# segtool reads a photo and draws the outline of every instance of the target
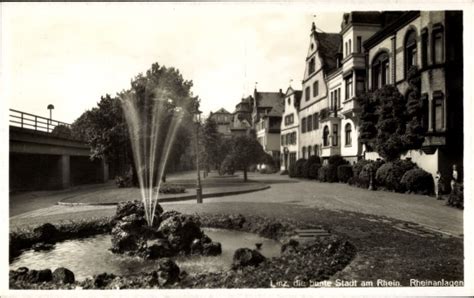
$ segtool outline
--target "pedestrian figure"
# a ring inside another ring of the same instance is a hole
[[[434,184],[435,188],[435,193],[436,199],[441,200],[443,199],[439,196],[439,191],[440,185],[441,175],[439,171],[437,171],[435,177],[435,186]]]
[[[451,184],[451,191],[453,191],[458,179],[458,173],[456,164],[453,164],[452,169],[453,169],[452,173]]]

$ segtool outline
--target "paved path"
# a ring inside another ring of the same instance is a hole
[[[421,224],[458,236],[463,234],[463,211],[445,206],[445,201],[438,201],[429,196],[403,194],[381,191],[370,191],[338,183],[321,183],[313,181],[290,179],[286,176],[253,174],[248,178],[269,184],[272,188],[262,191],[251,193],[205,199],[205,203],[196,209],[205,209],[206,204],[217,203],[224,206],[228,203],[229,207],[238,203],[280,203],[286,206],[297,205],[298,207],[334,210],[342,210],[388,217]],[[70,213],[98,214],[102,212],[109,215],[113,213],[114,207],[103,208],[99,210],[90,206],[73,207],[61,206],[51,206],[46,209],[32,211],[10,218],[12,224],[19,223],[35,217],[46,219],[50,216],[68,218]],[[191,211],[197,207],[193,200],[173,203],[163,203],[167,208],[174,206],[183,211]],[[226,213],[232,213],[231,208]]]

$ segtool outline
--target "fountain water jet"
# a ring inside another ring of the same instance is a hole
[[[175,106],[173,100],[169,99],[165,90],[155,89],[154,96],[146,96],[142,98],[132,91],[124,94],[121,98],[121,103],[130,136],[134,162],[142,199],[145,211],[145,217],[148,225],[152,226],[154,221],[155,211],[158,203],[159,189],[171,147],[174,141],[177,129],[183,117],[184,112],[182,108]]]

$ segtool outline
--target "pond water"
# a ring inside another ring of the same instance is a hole
[[[32,249],[25,251],[10,264],[10,269],[16,269],[23,266],[32,269],[44,269],[48,268],[54,271],[57,267],[65,267],[73,271],[77,280],[82,280],[88,277],[105,272],[120,275],[127,275],[153,271],[156,267],[156,260],[145,261],[140,258],[113,254],[109,249],[111,245],[111,236],[107,234],[86,238],[64,241],[56,244],[52,250],[35,252]],[[236,249],[245,247],[255,249],[255,243],[262,243],[261,252],[267,258],[275,257],[280,255],[281,244],[277,241],[261,237],[256,234],[231,230],[205,228],[201,229],[213,240],[222,244],[222,254],[218,256],[184,256],[176,257],[175,260],[179,267],[191,274],[228,270],[232,263],[233,255]]]

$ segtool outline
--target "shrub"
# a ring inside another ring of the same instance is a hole
[[[360,172],[358,177],[356,177],[355,181],[358,181],[354,184],[357,186],[365,188],[368,188],[370,181],[370,170],[372,170],[374,177],[379,167],[385,163],[381,160],[373,161],[370,160],[363,166],[361,171]]]
[[[349,178],[348,182],[347,182],[349,185],[358,187],[367,189],[369,186],[369,181],[366,179],[362,179],[356,176],[352,176],[354,177]]]
[[[321,164],[317,163],[314,163],[313,165],[312,163],[309,169],[309,173],[308,175],[310,179],[318,179],[318,172],[321,167],[322,167]]]
[[[404,174],[405,173],[410,170],[415,168],[416,166],[417,165],[410,160],[406,159],[403,160],[399,160],[395,161],[396,164],[401,167],[401,168]]]
[[[341,165],[348,164],[348,162],[340,155],[333,155],[329,157],[328,161],[329,165],[332,165],[337,167]]]
[[[352,167],[351,165],[341,165],[337,167],[337,177],[338,181],[345,183],[353,176],[353,172]]]
[[[388,162],[380,167],[377,171],[375,176],[377,184],[384,187],[389,190],[393,190],[399,192],[403,191],[403,186],[401,183],[401,179],[403,175],[403,170],[401,166],[394,162]]]
[[[235,172],[235,168],[232,159],[232,157],[228,155],[223,161],[219,169],[219,175],[227,175],[225,174],[233,175]]]
[[[425,194],[429,194],[433,193],[434,183],[432,175],[422,169],[418,168],[414,168],[408,171],[402,176],[401,183],[405,189],[411,192],[416,193]]]
[[[336,167],[333,165],[324,165],[326,166],[322,166],[318,171],[318,179],[322,182],[337,182],[337,167]]]
[[[298,159],[295,164],[295,177],[304,177],[303,174],[303,168],[306,161],[306,159]]]
[[[461,183],[456,183],[448,198],[448,200],[447,205],[455,207],[461,209],[463,209],[463,203],[464,199],[463,192],[463,184]]]
[[[360,160],[356,162],[353,166],[353,176],[355,177],[359,177],[359,175],[365,165],[369,164],[371,161],[363,159]]]
[[[280,175],[289,175],[289,171],[288,170],[284,170],[280,172]]]
[[[159,193],[168,194],[173,194],[184,193],[185,191],[185,187],[179,185],[171,184],[162,184],[159,189]]]
[[[303,165],[302,170],[303,177],[302,175],[302,177],[310,179],[316,179],[317,173],[317,171],[315,175],[310,175],[310,170],[312,165],[315,164],[321,164],[321,162],[320,157],[312,155],[314,156],[310,156]]]
[[[289,166],[288,170],[288,174],[290,178],[292,178],[296,177],[296,167],[295,163],[293,163]]]
[[[132,174],[130,173],[128,173],[122,176],[116,176],[115,178],[115,182],[118,188],[122,188],[131,187],[133,186],[132,179]]]

